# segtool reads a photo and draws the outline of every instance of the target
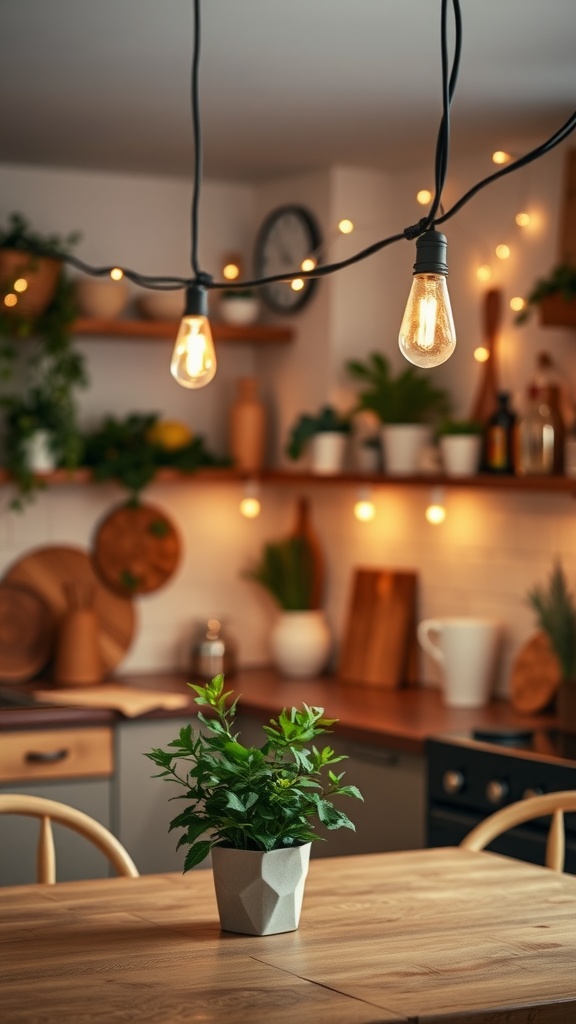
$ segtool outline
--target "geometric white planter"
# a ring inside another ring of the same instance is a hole
[[[311,842],[300,846],[284,848],[267,852],[239,850],[215,845],[211,852],[214,881],[220,923],[223,930],[253,935],[266,935],[292,931],[298,928],[309,862]]]

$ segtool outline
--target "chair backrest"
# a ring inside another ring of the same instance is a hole
[[[127,851],[110,831],[90,816],[68,805],[41,797],[13,794],[0,795],[0,814],[12,814],[38,817],[41,821],[37,853],[37,881],[43,883],[53,885],[56,881],[55,851],[51,822],[56,822],[77,832],[95,845],[106,857],[120,875],[131,877],[139,877],[139,873]]]
[[[481,822],[461,841],[460,846],[470,850],[482,850],[501,834],[518,825],[534,819],[551,815],[552,819],[548,833],[545,861],[547,867],[557,871],[562,871],[564,867],[565,848],[564,811],[576,811],[576,790],[570,790],[529,797],[509,805],[495,812]]]

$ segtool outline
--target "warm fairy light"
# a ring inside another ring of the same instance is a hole
[[[499,244],[495,249],[495,253],[497,257],[501,260],[505,260],[509,258],[510,254],[510,249],[508,245],[504,244]]]
[[[295,279],[291,281],[291,288],[295,291],[299,291],[303,289],[304,283],[303,279],[299,278],[295,278]]]
[[[339,231],[343,234],[350,234],[354,231],[354,226],[353,222],[349,219],[345,218],[340,221],[338,225]]]
[[[446,517],[446,510],[443,505],[432,503],[426,509],[425,516],[428,522],[432,525],[439,525],[443,523]]]
[[[504,151],[495,151],[492,155],[492,159],[493,163],[500,165],[504,164],[510,161],[512,159],[512,155]]]
[[[421,205],[427,205],[431,202],[432,198],[432,193],[427,189],[422,189],[417,192],[416,198],[417,202]]]
[[[254,497],[249,497],[247,496],[242,499],[239,506],[239,509],[242,516],[248,519],[253,519],[259,517],[261,510],[261,504],[258,498]]]
[[[13,288],[15,292],[22,293],[26,291],[28,287],[28,281],[24,278],[19,278],[13,283]]]
[[[354,507],[354,517],[360,522],[371,522],[375,517],[376,513],[376,509],[371,497],[371,493],[369,489],[362,489],[358,494]]]
[[[9,293],[4,296],[4,305],[7,307],[14,307],[18,301],[18,297],[13,293]]]
[[[481,363],[486,362],[489,358],[490,354],[488,349],[484,346],[478,346],[474,351],[474,359]]]
[[[492,272],[491,269],[488,265],[484,264],[478,267],[476,271],[476,278],[480,281],[484,282],[490,280]]]
[[[531,221],[530,214],[523,211],[516,214],[515,219],[515,223],[520,227],[525,227],[529,225]]]
[[[239,276],[240,272],[240,268],[237,264],[233,262],[229,262],[222,268],[222,272],[223,276],[226,280],[231,281],[236,280]]]
[[[124,276],[124,273],[122,269],[118,267],[114,267],[110,272],[110,276],[113,280],[118,281],[122,280]]]
[[[521,311],[525,306],[525,301],[522,297],[516,296],[511,299],[509,304],[511,309],[516,312]]]
[[[314,270],[317,265],[317,261],[311,257],[307,257],[302,261],[300,269],[305,272]]]

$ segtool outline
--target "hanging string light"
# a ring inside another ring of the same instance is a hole
[[[341,270],[366,259],[391,245],[404,240],[418,241],[427,233],[430,237],[419,248],[427,253],[423,270],[418,251],[413,275],[444,278],[434,302],[427,294],[418,305],[422,318],[408,317],[413,326],[410,345],[399,336],[400,348],[411,350],[408,358],[420,365],[431,366],[443,362],[453,350],[456,340],[453,330],[447,332],[445,326],[451,315],[445,282],[448,270],[445,258],[447,240],[437,228],[454,216],[481,190],[505,175],[512,173],[545,155],[566,139],[576,127],[576,111],[544,142],[519,158],[504,153],[505,162],[490,175],[479,181],[445,212],[441,206],[442,193],[447,174],[450,136],[450,108],[457,80],[462,46],[462,24],[459,0],[441,0],[442,115],[437,138],[435,161],[435,191],[428,213],[415,224],[381,240],[340,261],[268,276],[246,281],[216,281],[200,268],[198,257],[198,217],[202,160],[198,76],[200,53],[200,0],[193,0],[194,18],[194,37],[191,82],[192,117],[195,148],[193,197],[191,211],[191,257],[192,277],[146,275],[125,267],[106,266],[95,267],[70,254],[63,259],[81,272],[94,276],[105,276],[119,268],[128,280],[143,288],[162,290],[186,289],[186,308],[172,359],[172,371],[178,381],[187,387],[202,387],[215,377],[216,361],[207,320],[207,291],[221,289],[257,287],[281,281],[302,281],[308,277],[320,278]],[[454,16],[454,52],[450,68],[448,53],[448,10],[450,5]],[[37,255],[56,255],[48,248],[35,248]],[[434,259],[428,258],[436,245]]]

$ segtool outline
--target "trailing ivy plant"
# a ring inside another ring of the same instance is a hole
[[[210,710],[211,715],[197,714],[204,731],[195,730],[190,724],[180,730],[179,737],[168,744],[168,750],[154,749],[146,754],[161,770],[155,777],[179,784],[186,792],[170,799],[183,799],[188,804],[170,823],[169,829],[185,829],[176,847],[189,846],[184,865],[185,872],[200,863],[217,844],[238,849],[267,851],[300,845],[323,838],[315,832],[319,822],[331,831],[343,827],[355,830],[352,821],[332,803],[334,797],[363,798],[356,786],[342,784],[343,773],[336,774],[331,767],[344,758],[327,745],[318,750],[313,741],[330,731],[336,720],[324,717],[324,708],[304,706],[283,711],[264,728],[264,743],[258,747],[243,745],[234,729],[237,700],[230,704],[231,691],[224,692],[224,676],[220,673],[205,686],[189,684],[196,693],[195,703]]]

